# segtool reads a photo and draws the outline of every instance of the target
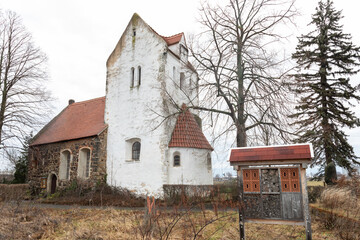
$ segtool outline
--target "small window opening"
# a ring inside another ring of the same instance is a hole
[[[182,71],[180,74],[180,89],[183,89],[184,87],[185,75]]]
[[[140,150],[141,146],[140,142],[137,142],[137,141],[133,143],[132,148],[132,159],[135,160],[139,160],[140,154]]]
[[[133,37],[137,36],[136,35],[136,29],[134,27],[133,32]]]
[[[287,188],[287,184],[285,184],[285,190]]]
[[[174,65],[173,70],[173,81],[175,81],[176,77],[176,69]]]
[[[211,154],[209,152],[207,155],[207,166],[208,170],[211,170],[212,166]]]
[[[131,82],[130,87],[134,87],[134,79],[135,75],[134,77],[135,73],[135,70],[132,66],[131,71]]]
[[[180,166],[180,155],[175,155],[174,158],[174,164],[173,162],[174,167]]]
[[[286,172],[284,172],[284,176],[286,176]]]
[[[294,186],[295,190],[297,187],[295,183]]]
[[[294,171],[293,174],[294,178],[296,175],[296,173]]]
[[[142,67],[138,66],[138,86],[142,85],[141,84],[141,68]]]

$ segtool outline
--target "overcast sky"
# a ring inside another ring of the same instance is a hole
[[[24,25],[33,36],[33,41],[49,56],[48,69],[50,77],[48,88],[56,99],[54,103],[54,114],[56,114],[67,105],[68,99],[79,101],[85,100],[105,95],[106,67],[106,60],[114,48],[134,12],[136,12],[152,27],[160,34],[167,36],[182,32],[189,34],[198,32],[196,18],[198,13],[199,1],[195,0],[183,0],[179,1],[167,0],[134,0],[130,1],[110,0],[95,1],[85,0],[0,0],[0,6],[1,10],[12,10],[22,17]],[[344,32],[351,33],[355,44],[360,46],[360,36],[359,25],[360,21],[359,10],[360,2],[355,0],[334,0],[335,8],[343,10],[343,16]],[[307,33],[306,25],[310,22],[312,13],[314,13],[318,1],[312,0],[297,0],[297,7],[302,14],[296,20],[298,27],[294,32],[288,32],[294,36],[290,40],[289,46],[295,47],[297,43],[296,36]],[[351,144],[355,147],[356,153],[360,155],[360,128],[348,131]],[[224,162],[215,164],[216,171],[220,173],[228,171],[228,163]],[[354,81],[360,82],[360,76],[354,76]],[[357,106],[358,117],[360,114],[360,110]]]

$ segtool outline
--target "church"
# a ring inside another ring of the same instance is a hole
[[[126,188],[140,195],[151,195],[160,197],[164,194],[163,185],[213,185],[211,155],[213,149],[202,132],[202,125],[197,111],[189,107],[198,104],[198,76],[194,68],[188,60],[188,51],[183,33],[167,37],[161,36],[135,13],[107,61],[106,88],[106,96],[81,102],[70,100],[68,106],[53,119],[32,139],[29,149],[29,168],[28,176],[29,184],[34,188],[53,193],[59,188],[65,188],[75,181],[92,186],[100,181],[104,181],[111,186]]]

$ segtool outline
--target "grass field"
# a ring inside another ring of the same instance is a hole
[[[0,207],[0,211],[3,215],[0,219],[0,239],[166,239],[167,232],[169,239],[239,239],[238,234],[238,219],[236,211],[219,212],[217,217],[213,211],[202,211],[190,212],[183,211],[177,212],[173,210],[159,212],[152,220],[152,228],[148,228],[144,221],[144,212],[142,211],[107,209],[80,209],[75,207],[72,209],[56,209],[36,208],[25,205],[3,203]],[[247,239],[305,239],[305,234],[304,227],[300,226],[284,225],[271,225],[247,223],[245,228]],[[336,239],[332,232],[321,228],[317,222],[313,221],[312,225],[313,231],[313,239]]]

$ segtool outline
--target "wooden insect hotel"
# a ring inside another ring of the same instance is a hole
[[[252,222],[276,224],[289,224],[304,225],[306,229],[306,239],[311,239],[311,223],[308,205],[308,201],[306,177],[306,167],[310,164],[313,157],[312,144],[299,144],[297,145],[251,147],[235,148],[231,149],[229,160],[231,165],[237,170],[239,183],[240,205],[239,215],[240,219],[240,238],[245,240],[244,222]]]

